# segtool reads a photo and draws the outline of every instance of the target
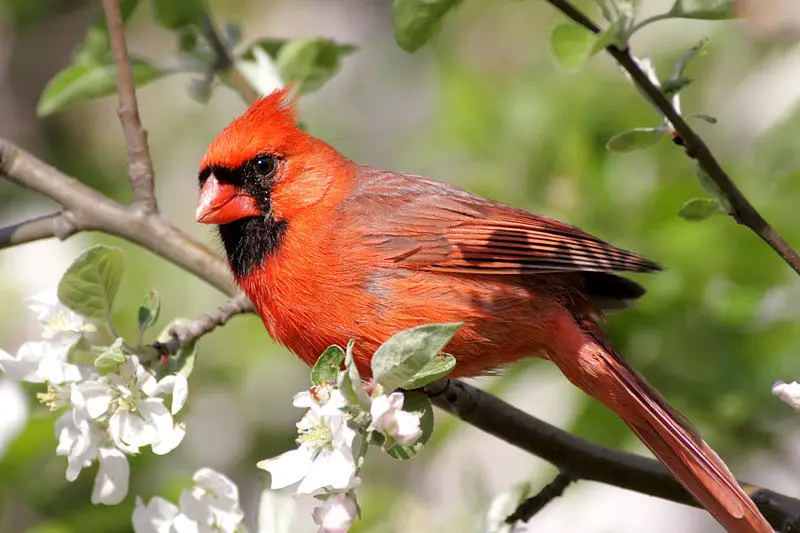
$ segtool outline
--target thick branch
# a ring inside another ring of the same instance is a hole
[[[147,142],[147,134],[141,124],[135,90],[135,82],[124,34],[124,24],[118,0],[103,0],[104,7],[117,73],[119,101],[118,113],[124,134],[128,156],[129,174],[134,200],[133,205],[145,214],[157,213],[157,205],[154,190],[154,170]]]
[[[680,503],[695,506],[700,506],[658,461],[591,443],[535,418],[516,408],[498,398],[455,379],[446,379],[430,384],[422,389],[433,403],[479,429],[546,460],[558,467],[561,472],[573,478],[600,482]],[[741,483],[744,490],[750,496],[767,519],[779,531],[797,531],[800,526],[800,501],[758,486]]]
[[[235,287],[223,262],[205,246],[189,235],[175,227],[158,214],[146,215],[139,210],[124,206],[112,200],[43,162],[6,140],[0,138],[0,174],[21,185],[38,192],[58,202],[71,216],[75,231],[88,230],[98,230],[124,238],[145,248],[195,275],[229,296],[236,295]]]
[[[165,343],[158,343],[157,350],[165,354],[176,354],[181,347],[196,341],[203,336],[223,325],[235,315],[247,313],[254,311],[252,304],[244,294],[239,294],[221,306],[204,315],[183,324],[173,327],[171,331],[172,339]]]
[[[213,69],[220,74],[225,76],[229,82],[243,98],[248,103],[252,103],[258,98],[258,94],[235,66],[228,50],[221,38],[214,22],[209,13],[205,13],[202,29],[205,36],[215,54],[216,58]]]
[[[17,223],[0,229],[0,249],[16,245],[52,237],[57,237],[62,240],[67,238],[79,230],[71,213],[62,211]]]
[[[704,172],[712,179],[731,206],[733,218],[739,223],[748,227],[777,252],[796,272],[800,275],[800,256],[760,214],[741,192],[729,176],[723,169],[701,137],[692,129],[675,109],[659,87],[653,84],[636,63],[627,48],[623,50],[611,44],[605,49],[631,77],[633,81],[671,124],[686,148],[687,155],[696,160]],[[575,22],[595,33],[600,33],[600,29],[594,22],[569,2],[565,0],[546,0],[553,6]]]

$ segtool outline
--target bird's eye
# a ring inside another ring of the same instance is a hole
[[[269,155],[261,155],[256,157],[253,161],[255,168],[258,172],[260,174],[265,177],[268,177],[274,173],[276,169],[277,165],[276,161],[274,157]]]

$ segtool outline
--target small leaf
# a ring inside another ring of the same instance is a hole
[[[121,337],[115,340],[115,342],[99,355],[94,361],[94,366],[99,370],[101,374],[106,374],[115,371],[121,363],[125,362],[125,355],[122,350],[123,340]]]
[[[85,63],[94,62],[102,59],[108,55],[110,51],[110,43],[108,33],[107,22],[103,12],[100,10],[95,22],[89,27],[83,42],[75,50],[73,54],[73,63]],[[138,4],[139,0],[120,0],[120,6],[123,22],[127,22],[134,11]]]
[[[461,4],[462,0],[395,0],[393,5],[392,16],[395,38],[400,47],[408,53],[417,51],[439,32],[442,26],[445,17]]]
[[[180,373],[189,379],[198,353],[198,341],[196,340],[187,345],[180,348],[177,353],[169,357],[166,365],[157,365],[156,370],[158,379],[171,374]],[[157,342],[165,343],[171,340],[172,336],[170,332],[173,327],[187,323],[190,320],[183,318],[178,318],[171,321],[158,335]]]
[[[442,378],[451,372],[456,367],[456,360],[452,355],[446,354],[437,354],[429,363],[418,372],[406,383],[402,387],[406,389],[414,389],[422,387],[427,384]]]
[[[690,115],[689,114],[689,118],[695,118],[703,120],[708,123],[711,124],[716,124],[718,121],[718,119],[710,115],[705,114],[701,113],[695,113]]]
[[[192,25],[199,25],[202,20],[205,8],[204,0],[153,0],[155,17],[160,24],[167,29],[172,30],[177,30]]]
[[[311,381],[316,385],[320,385],[329,381],[336,382],[342,365],[345,359],[345,353],[340,346],[332,345],[325,350],[318,359],[312,369],[311,374]]]
[[[444,348],[463,323],[448,323],[444,324],[431,324],[420,326],[402,331],[396,334],[380,346],[376,351],[371,361],[371,365],[374,379],[389,392],[401,387],[407,383],[421,370]]]
[[[119,286],[124,268],[124,255],[120,249],[101,245],[97,245],[82,253],[67,270],[58,284],[57,295],[60,302],[67,307],[88,319],[101,322],[110,320],[111,312],[115,296]]]
[[[620,45],[624,45],[624,37],[622,20],[618,19],[608,27],[600,34],[595,36],[595,40],[589,53],[589,56],[593,56],[609,46],[615,44]]]
[[[307,93],[318,89],[339,70],[341,58],[355,51],[356,47],[352,45],[340,45],[329,39],[317,38],[302,38],[290,41],[282,45],[277,52],[276,62],[283,81],[287,83],[294,82],[296,90],[300,93]]]
[[[690,62],[695,58],[705,53],[704,48],[709,39],[707,37],[703,37],[699,42],[687,51],[683,53],[674,66],[671,78],[674,79],[678,79],[682,78],[685,70]]]
[[[154,290],[151,290],[145,297],[140,305],[138,312],[138,325],[140,334],[142,333],[155,324],[158,319],[160,312],[160,301],[158,293]]]
[[[616,152],[629,152],[648,147],[656,143],[664,134],[664,130],[660,128],[637,128],[617,134],[608,141],[606,146],[609,151]]]
[[[709,218],[711,215],[724,212],[716,199],[708,198],[693,198],[686,202],[677,213],[683,218],[688,221],[699,221]]]
[[[716,20],[729,19],[734,17],[734,12],[735,0],[675,0],[674,4],[668,13],[674,17],[695,19]]]
[[[587,29],[574,23],[560,23],[553,27],[548,43],[551,55],[559,66],[568,71],[574,72],[581,68],[590,57],[599,37]]]
[[[414,444],[407,446],[403,446],[395,445],[386,450],[389,455],[398,460],[405,460],[409,459],[418,453],[429,441],[433,431],[434,423],[434,415],[432,406],[427,397],[423,394],[415,392],[406,391],[403,406],[403,410],[420,416],[420,429],[423,431],[420,437]]]
[[[677,93],[693,81],[693,80],[682,76],[677,78],[670,78],[664,82],[662,86],[662,90],[665,95],[669,96]]]
[[[352,349],[355,341],[350,340],[346,349],[344,362],[346,371],[339,373],[337,383],[338,388],[350,403],[361,406],[364,410],[368,411],[371,403],[370,399],[363,387],[362,381],[352,355]]]
[[[48,82],[37,104],[37,115],[42,117],[63,111],[85,101],[104,97],[115,93],[117,89],[116,71],[114,65],[109,59],[102,63],[84,63],[74,64],[59,72]],[[142,86],[166,74],[167,73],[142,60],[132,58],[132,68],[136,86]]]

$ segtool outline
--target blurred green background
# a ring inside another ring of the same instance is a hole
[[[432,44],[412,56],[399,49],[392,36],[390,3],[378,0],[211,0],[216,19],[241,25],[245,43],[260,37],[324,36],[360,47],[331,82],[300,101],[301,118],[310,131],[360,163],[417,173],[452,182],[485,196],[559,218],[667,266],[664,273],[636,277],[649,291],[637,308],[610,317],[606,328],[621,353],[685,415],[743,478],[794,495],[800,494],[797,415],[769,393],[773,381],[800,378],[800,279],[754,234],[722,215],[694,224],[675,215],[686,199],[706,196],[694,178],[692,162],[666,138],[650,149],[627,154],[609,154],[604,143],[621,130],[658,124],[659,119],[606,56],[600,55],[578,74],[561,72],[548,57],[546,40],[557,15],[545,2],[465,1]],[[291,408],[291,395],[307,386],[307,369],[285,350],[270,341],[256,317],[243,317],[205,338],[190,384],[186,439],[174,454],[158,458],[147,452],[133,460],[129,498],[114,508],[89,503],[95,465],[71,484],[64,479],[66,459],[55,456],[54,415],[37,404],[33,385],[12,394],[28,417],[21,432],[0,433],[0,533],[23,531],[46,533],[129,531],[134,497],[160,495],[174,500],[199,466],[216,467],[239,483],[250,526],[264,477],[254,462],[292,447],[299,410]],[[634,37],[633,53],[651,56],[662,73],[703,36],[711,36],[707,54],[693,61],[687,74],[696,81],[682,93],[684,113],[710,113],[719,124],[694,123],[744,193],[789,242],[800,247],[796,201],[800,196],[800,122],[795,101],[800,93],[800,50],[778,0],[764,3],[756,19],[722,23],[670,21],[654,25]],[[69,63],[71,53],[101,9],[97,0],[0,0],[0,136],[10,138],[42,159],[120,201],[130,199],[123,142],[112,97],[43,120],[35,118],[35,104],[47,80]],[[547,482],[554,469],[439,413],[434,441],[420,456],[402,466],[378,454],[370,455],[359,496],[364,515],[353,531],[476,531],[490,496],[520,481]],[[92,234],[0,251],[0,345],[9,352],[38,334],[38,326],[22,304],[22,297],[55,285],[61,273],[81,250],[95,241],[123,247],[128,263],[115,315],[122,334],[134,334],[136,306],[152,287],[162,296],[161,325],[178,316],[194,317],[224,300],[215,290],[149,253],[113,238]],[[205,107],[186,97],[189,75],[176,74],[139,91],[142,120],[149,131],[161,208],[174,223],[219,249],[214,233],[193,223],[197,163],[214,135],[245,107],[236,94],[220,87]],[[531,531],[639,531],[709,530],[717,526],[704,513],[617,490],[582,483],[534,519]],[[499,377],[476,382],[540,417],[594,441],[641,451],[641,446],[612,414],[571,388],[548,364],[526,361]],[[128,23],[130,51],[163,66],[176,66],[174,37],[156,24],[146,2]],[[0,223],[4,225],[56,209],[49,201],[0,178]],[[303,502],[296,531],[314,530]],[[667,9],[668,1],[645,4],[646,14]],[[596,17],[591,1],[580,4]]]

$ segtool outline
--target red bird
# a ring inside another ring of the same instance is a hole
[[[328,346],[355,340],[354,357],[362,376],[370,376],[370,358],[378,346],[398,331],[428,323],[464,322],[445,350],[458,360],[451,377],[477,376],[527,356],[551,360],[572,383],[613,410],[691,493],[730,533],[772,532],[770,526],[718,456],[667,402],[620,358],[598,325],[604,311],[623,308],[645,292],[639,285],[612,272],[647,272],[660,269],[656,264],[556,220],[481,198],[457,187],[413,175],[360,166],[296,127],[293,102],[284,89],[259,100],[215,138],[201,163],[197,221],[217,225],[235,279],[253,303],[269,334],[311,365]]]

